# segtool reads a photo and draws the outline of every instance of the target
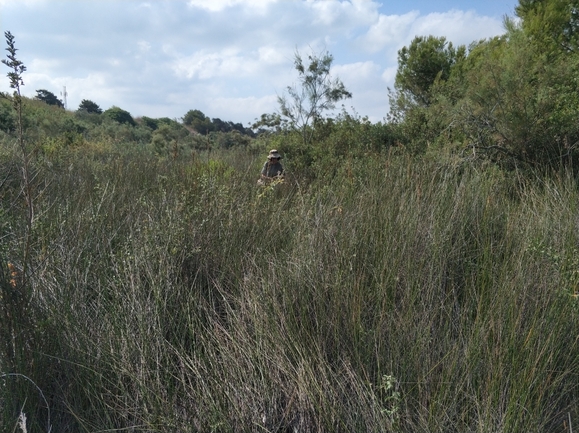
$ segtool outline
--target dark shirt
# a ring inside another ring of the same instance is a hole
[[[283,175],[284,171],[282,164],[278,161],[274,163],[270,163],[269,161],[266,161],[262,169],[261,174],[267,177],[274,177],[279,175]]]

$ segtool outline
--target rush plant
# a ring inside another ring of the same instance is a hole
[[[22,187],[26,208],[26,233],[24,239],[24,251],[22,263],[22,274],[24,279],[26,279],[30,252],[30,244],[32,227],[34,219],[34,209],[31,174],[31,153],[27,146],[24,138],[23,117],[23,103],[22,99],[21,88],[24,84],[22,76],[26,69],[25,65],[17,57],[17,49],[15,46],[14,36],[9,31],[5,31],[5,35],[7,46],[6,51],[8,51],[6,58],[0,61],[11,69],[7,76],[10,82],[10,88],[14,89],[12,96],[8,96],[11,100],[16,113],[17,129],[17,140],[18,146],[22,160],[21,170],[22,174]]]

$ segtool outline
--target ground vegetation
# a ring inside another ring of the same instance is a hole
[[[254,137],[236,130],[198,132],[193,126],[208,119],[195,109],[182,119],[114,118],[125,110],[68,111],[19,94],[26,69],[18,59],[13,36],[7,32],[9,80],[13,92],[0,98],[0,423],[2,431],[55,432],[135,431],[140,432],[456,432],[570,431],[579,418],[579,257],[577,155],[579,137],[574,12],[558,0],[520,1],[519,22],[506,20],[505,35],[455,49],[442,38],[419,37],[401,54],[400,77],[391,93],[393,111],[381,122],[372,122],[354,110],[324,111],[306,126],[308,141],[283,113],[262,115]],[[282,152],[286,179],[260,188],[255,185],[265,156],[272,147]],[[437,59],[438,71],[422,67],[419,59]],[[544,39],[535,19],[549,16]],[[411,70],[425,72],[413,82]]]

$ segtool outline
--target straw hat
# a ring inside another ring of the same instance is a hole
[[[281,159],[281,156],[276,149],[271,149],[268,156],[267,159],[271,160],[272,159]]]

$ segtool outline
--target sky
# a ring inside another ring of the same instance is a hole
[[[389,110],[388,89],[392,89],[397,68],[397,52],[418,36],[443,36],[455,45],[467,44],[504,33],[504,16],[513,17],[517,0],[118,0],[0,0],[0,25],[2,32],[10,31],[14,37],[19,59],[26,65],[22,94],[34,98],[37,89],[46,89],[62,99],[65,87],[67,110],[76,110],[83,99],[94,101],[104,110],[116,105],[134,116],[165,117],[179,120],[191,109],[201,110],[206,116],[247,126],[264,113],[273,113],[279,110],[277,98],[286,94],[287,87],[298,83],[298,75],[293,63],[296,52],[307,58],[308,54],[330,53],[333,57],[331,76],[341,80],[354,97],[339,103],[337,109],[368,117],[371,122],[383,121]],[[8,67],[0,64],[0,91],[9,92]]]

